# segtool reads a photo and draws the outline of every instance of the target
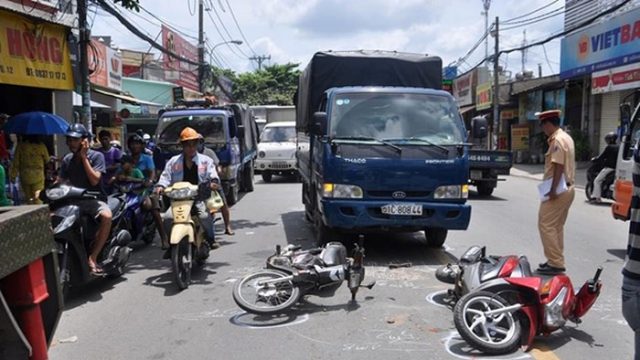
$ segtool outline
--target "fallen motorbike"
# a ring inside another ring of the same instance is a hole
[[[523,344],[527,350],[531,347],[534,337],[539,334],[548,334],[564,326],[567,320],[578,323],[595,302],[600,293],[602,285],[599,279],[602,269],[598,268],[593,278],[586,281],[576,294],[571,282],[567,275],[543,276],[532,275],[527,262],[516,262],[517,257],[507,256],[499,259],[493,270],[494,278],[483,281],[460,298],[454,308],[454,321],[456,328],[464,340],[472,347],[484,353],[496,355],[509,353],[514,351]],[[480,271],[480,266],[473,269],[465,268],[466,272]]]
[[[79,188],[66,185],[59,185],[45,190],[40,197],[49,205],[54,236],[59,256],[60,284],[64,295],[68,293],[69,287],[80,285],[87,282],[91,279],[91,272],[87,262],[88,255],[98,225],[94,218],[80,215],[79,202],[89,199],[98,199],[98,194]],[[121,226],[125,207],[125,199],[120,196],[108,196],[108,205],[112,212],[112,222],[110,235],[107,241],[98,257],[98,264],[103,270],[105,275],[109,277],[118,277],[122,275],[132,249],[127,246],[131,240],[131,234]]]
[[[194,185],[188,182],[178,182],[165,189],[164,193],[170,200],[170,205],[173,217],[173,222],[169,237],[172,266],[178,288],[182,290],[188,287],[191,281],[191,272],[194,261],[199,266],[205,263],[211,249],[209,245],[205,240],[205,235],[202,227],[198,221],[198,217],[192,218],[192,214],[195,210],[195,201],[208,199],[211,195],[210,182]]]
[[[590,167],[587,170],[587,183],[585,187],[585,194],[588,201],[593,199],[592,195],[594,188],[594,182],[600,171],[604,168],[604,164],[600,161],[596,161],[596,158],[592,158]],[[601,198],[605,199],[603,198],[614,200],[613,195],[613,191],[611,187],[614,182],[615,178],[615,171],[611,171],[605,178],[601,185]]]
[[[145,244],[149,244],[153,242],[156,231],[156,224],[153,218],[151,211],[147,211],[142,208],[142,198],[140,194],[144,188],[143,183],[131,182],[118,182],[115,186],[117,190],[125,199],[125,212],[123,220],[125,224],[124,227],[130,231],[133,241],[142,240]]]
[[[346,280],[354,302],[359,287],[365,287],[370,289],[374,286],[374,282],[367,285],[361,285],[365,275],[363,242],[361,237],[359,241],[355,246],[351,257],[347,257],[347,251],[344,245],[338,242],[328,242],[324,248],[317,248],[309,250],[300,250],[300,246],[288,245],[283,252],[280,246],[276,246],[276,253],[267,259],[266,269],[246,276],[236,283],[233,290],[233,298],[237,305],[248,312],[260,315],[278,314],[283,312],[298,302],[301,297],[307,295],[315,295],[323,297],[333,296],[342,283]]]
[[[448,264],[437,269],[436,274],[436,278],[440,281],[449,284],[453,284],[454,288],[448,290],[448,300],[454,303],[458,301],[462,296],[477,288],[487,281],[502,277],[527,277],[532,276],[528,259],[524,256],[498,256],[486,255],[486,248],[478,246],[471,246],[460,258],[456,264]]]

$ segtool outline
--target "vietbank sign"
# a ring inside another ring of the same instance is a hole
[[[593,72],[640,61],[640,7],[621,14],[602,23],[590,27],[582,31],[570,35],[562,39],[561,46],[561,56],[560,75],[562,79],[589,74]]]

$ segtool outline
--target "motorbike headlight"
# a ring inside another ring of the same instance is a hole
[[[71,188],[69,186],[65,185],[61,185],[61,186],[48,189],[45,192],[47,198],[54,201],[62,198],[68,194]]]
[[[197,190],[194,190],[190,188],[183,188],[181,189],[177,189],[170,192],[166,194],[166,196],[172,199],[177,200],[182,200],[196,197],[197,195]]]
[[[434,193],[434,199],[464,199],[468,198],[468,184],[462,185],[453,185],[441,186],[436,189]]]
[[[568,291],[567,287],[563,287],[555,298],[551,301],[545,305],[545,315],[544,320],[547,327],[552,328],[557,328],[561,327],[565,324],[566,320],[563,315],[563,305],[565,301]]]
[[[360,187],[355,185],[342,184],[325,183],[323,186],[323,197],[336,198],[356,198],[358,199],[363,197],[363,192]]]
[[[55,235],[64,231],[74,224],[77,218],[76,215],[71,215],[61,218],[62,220],[55,225],[54,232]],[[55,223],[55,218],[54,221]]]

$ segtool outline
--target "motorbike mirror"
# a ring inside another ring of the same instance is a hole
[[[631,107],[629,103],[622,103],[624,104],[620,104],[620,114],[622,124],[627,123],[631,120],[630,119],[632,111]]]
[[[325,112],[315,112],[313,115],[313,120],[311,129],[311,133],[314,135],[318,136],[322,136],[326,135],[327,117],[327,113]]]

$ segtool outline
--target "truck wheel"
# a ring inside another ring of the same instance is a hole
[[[245,192],[250,192],[254,191],[254,168],[253,161],[250,161],[245,168],[243,175],[244,175],[243,187]]]
[[[427,243],[428,247],[441,248],[444,243],[446,239],[448,233],[448,229],[438,228],[428,228],[424,230]]]
[[[262,174],[262,178],[264,182],[269,183],[267,182],[271,182],[272,178],[272,174],[268,172],[263,172]]]
[[[236,183],[235,185],[231,185],[228,192],[226,193],[228,206],[231,206],[237,203],[239,198],[239,184]]]
[[[479,195],[484,196],[491,196],[493,192],[494,188],[493,184],[489,182],[482,182],[477,185],[477,190]]]

